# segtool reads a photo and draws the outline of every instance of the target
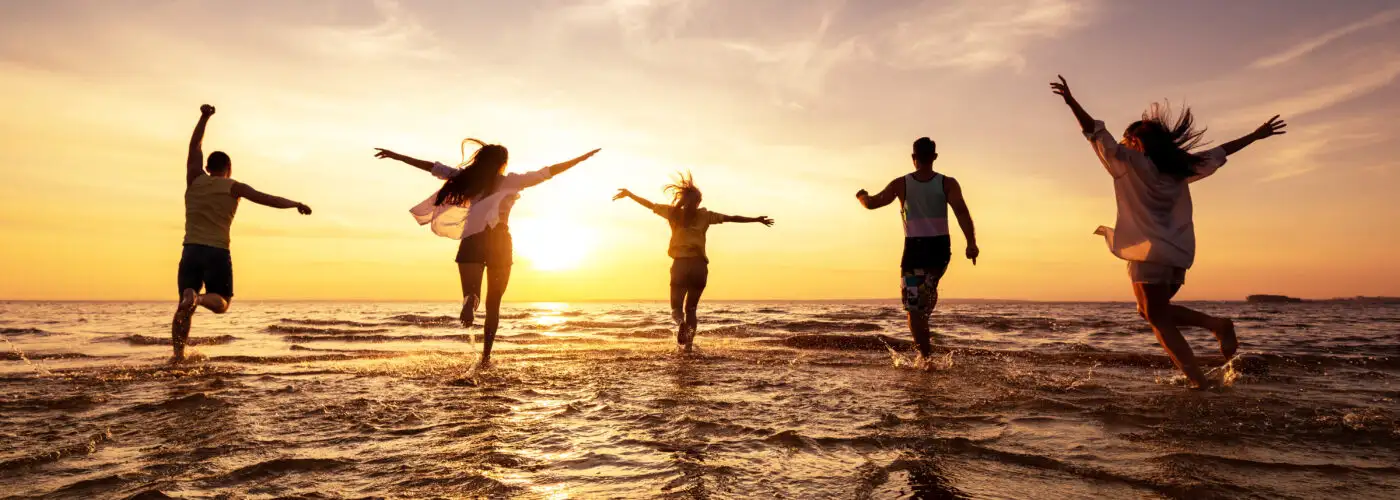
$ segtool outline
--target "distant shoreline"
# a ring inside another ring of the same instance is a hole
[[[1305,299],[1283,295],[1258,294],[1246,296],[1246,302],[1250,303],[1269,304],[1306,303],[1350,303],[1373,304],[1400,304],[1400,297],[1376,296],[1362,296],[1320,299]]]

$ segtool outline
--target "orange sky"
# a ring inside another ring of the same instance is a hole
[[[1199,252],[1182,298],[1236,299],[1259,292],[1305,296],[1400,295],[1399,142],[1393,116],[1400,116],[1400,11],[1387,2],[1198,2],[1169,8],[1101,1],[1042,0],[921,2],[575,0],[571,1],[449,3],[379,2],[8,2],[0,5],[0,240],[0,299],[174,299],[182,220],[183,161],[188,137],[203,102],[218,105],[204,148],[229,152],[238,181],[312,205],[313,217],[243,203],[232,234],[238,298],[456,300],[455,244],[415,225],[406,211],[441,184],[419,170],[371,157],[374,146],[454,164],[462,137],[480,137],[510,147],[513,171],[537,168],[601,146],[602,154],[524,195],[512,215],[518,259],[507,300],[658,299],[666,297],[668,227],[632,203],[608,201],[619,186],[656,200],[675,170],[691,170],[715,212],[776,218],[777,226],[725,224],[710,230],[711,279],[706,297],[717,299],[895,298],[902,233],[896,207],[866,212],[852,197],[859,188],[874,190],[909,170],[909,143],[926,134],[940,143],[939,170],[960,179],[978,226],[982,256],[977,267],[957,258],[943,284],[944,296],[1057,300],[1128,300],[1126,272],[1091,230],[1114,219],[1112,187],[1064,106],[1045,86],[1058,72],[1066,75],[1084,105],[1117,132],[1155,98],[1187,102],[1217,144],[1239,136],[1274,114],[1284,114],[1291,132],[1238,153],[1218,175],[1194,186]]]

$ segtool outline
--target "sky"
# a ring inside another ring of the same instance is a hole
[[[960,180],[977,226],[982,255],[976,266],[956,257],[942,285],[943,297],[1051,300],[1131,300],[1125,269],[1092,230],[1115,219],[1112,184],[1048,82],[1062,73],[1086,108],[1117,133],[1155,100],[1190,106],[1216,145],[1241,136],[1277,113],[1289,121],[1288,133],[1240,151],[1214,178],[1192,185],[1199,252],[1181,299],[1240,299],[1253,292],[1315,297],[1400,294],[1400,126],[1400,5],[1390,1],[1267,0],[1150,2],[1093,0],[803,1],[770,0],[306,1],[61,1],[0,4],[0,299],[174,300],[183,221],[184,156],[200,104],[217,105],[203,147],[230,153],[237,181],[311,205],[313,216],[242,203],[233,230],[235,289],[239,299],[459,300],[454,242],[416,225],[407,210],[441,186],[431,175],[372,155],[376,146],[451,165],[461,160],[459,141],[472,136],[510,147],[512,171],[528,171],[602,147],[595,158],[523,194],[511,217],[517,261],[506,300],[541,301],[666,298],[668,225],[634,203],[609,199],[622,186],[658,202],[675,172],[690,170],[705,194],[705,206],[721,213],[775,218],[777,225],[725,224],[709,229],[711,275],[705,297],[715,299],[895,298],[902,241],[899,209],[863,210],[852,195],[908,173],[910,142],[927,135],[940,144],[936,169]],[[964,242],[955,230],[954,255]]]

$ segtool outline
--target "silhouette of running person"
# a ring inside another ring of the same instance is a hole
[[[677,339],[678,345],[690,351],[698,324],[698,303],[708,281],[708,259],[705,251],[707,230],[710,225],[729,222],[744,223],[760,223],[771,227],[774,221],[766,216],[752,217],[725,215],[700,207],[703,195],[691,176],[682,174],[677,182],[666,186],[666,191],[673,194],[672,205],[657,204],[637,196],[626,189],[619,189],[613,200],[629,198],[667,220],[671,228],[671,235],[668,252],[673,261],[670,273],[670,302],[673,319],[678,326]]]
[[[420,225],[429,225],[436,235],[461,240],[456,257],[464,300],[459,317],[464,327],[473,326],[480,299],[483,274],[487,275],[486,317],[481,365],[488,363],[499,322],[499,309],[510,278],[513,261],[513,242],[508,224],[509,214],[522,190],[540,184],[597,154],[598,148],[571,160],[526,173],[505,173],[509,154],[504,146],[486,143],[476,139],[465,139],[462,144],[463,160],[457,167],[412,158],[386,149],[376,148],[375,158],[398,160],[446,181],[438,191],[410,210]],[[480,146],[469,159],[465,153],[468,142]]]
[[[1186,270],[1192,266],[1196,250],[1190,184],[1214,174],[1231,155],[1256,141],[1285,133],[1286,123],[1276,115],[1248,135],[1203,152],[1192,152],[1201,145],[1203,129],[1197,130],[1189,107],[1173,120],[1168,107],[1154,103],[1138,120],[1127,127],[1121,141],[1115,141],[1102,122],[1091,117],[1076,100],[1063,77],[1049,85],[1055,94],[1062,96],[1104,167],[1113,179],[1118,210],[1115,228],[1100,227],[1095,233],[1105,237],[1111,253],[1126,261],[1139,313],[1150,323],[1157,338],[1174,363],[1197,388],[1212,385],[1198,366],[1191,348],[1179,331],[1179,326],[1195,326],[1210,330],[1216,337],[1227,361],[1237,353],[1238,342],[1233,321],[1170,303],[1185,281]]]
[[[213,106],[205,104],[200,107],[201,115],[190,141],[186,167],[187,180],[184,196],[185,216],[185,234],[177,278],[181,297],[172,322],[173,362],[183,361],[194,312],[199,305],[217,314],[227,312],[233,296],[233,280],[230,247],[230,230],[240,199],[279,209],[295,208],[303,215],[311,215],[311,209],[302,203],[260,192],[247,185],[233,180],[231,159],[225,152],[217,151],[210,154],[206,165],[202,149],[202,141],[208,121],[216,111]]]
[[[900,200],[905,234],[903,255],[901,261],[901,292],[904,309],[908,312],[910,328],[920,355],[925,358],[931,355],[930,317],[938,302],[938,286],[951,261],[951,241],[947,210],[952,209],[967,243],[965,255],[975,264],[980,252],[977,245],[974,224],[958,181],[935,171],[932,164],[938,157],[935,142],[924,136],[913,143],[912,160],[915,170],[890,182],[880,193],[870,196],[864,188],[855,195],[862,205],[871,211]]]

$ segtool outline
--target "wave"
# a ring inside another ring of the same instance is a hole
[[[877,324],[865,322],[810,320],[770,320],[755,325],[762,328],[776,329],[784,331],[799,332],[853,331],[858,332],[870,332],[883,330],[883,327]]]
[[[342,320],[327,320],[305,319],[282,318],[278,321],[285,323],[316,326],[340,326],[363,327],[371,327],[382,326],[382,323],[372,323]]]
[[[332,341],[343,342],[384,342],[407,341],[473,341],[473,336],[469,334],[429,335],[379,335],[344,334],[340,335],[290,335],[282,338],[288,342],[298,343]]]
[[[366,334],[388,332],[392,330],[388,328],[355,329],[346,329],[322,328],[303,326],[289,326],[277,324],[266,326],[265,330],[272,333],[298,334],[343,335]]]
[[[240,338],[231,335],[205,336],[191,335],[187,340],[187,345],[193,346],[216,345],[222,345],[232,343]],[[154,345],[170,346],[174,342],[169,338],[148,336],[139,334],[132,334],[121,337],[119,339],[128,343],[128,344],[141,346]]]
[[[43,336],[54,335],[54,332],[50,332],[37,328],[0,328],[0,334],[7,335],[30,335]]]
[[[93,358],[99,357],[80,353],[71,352],[65,353],[23,353],[15,351],[9,352],[0,352],[0,360],[13,361],[33,360],[66,359]]]
[[[306,473],[336,470],[353,466],[355,462],[338,459],[314,458],[278,458],[261,462],[234,470],[222,478],[216,479],[216,482],[230,481],[235,483],[248,481],[265,479],[270,477],[296,473]]]
[[[178,410],[195,408],[208,409],[215,409],[230,406],[231,403],[216,396],[212,396],[203,392],[199,392],[166,400],[158,403],[147,403],[136,405],[132,409],[144,412],[158,410]]]
[[[83,455],[92,453],[101,445],[111,440],[114,436],[108,431],[90,436],[85,442],[62,446],[39,453],[3,461],[0,461],[0,471],[11,471],[56,462],[71,456]]]
[[[437,327],[451,327],[460,325],[460,320],[458,317],[445,315],[431,316],[412,314],[402,314],[386,318],[391,322],[407,325],[430,328]]]

